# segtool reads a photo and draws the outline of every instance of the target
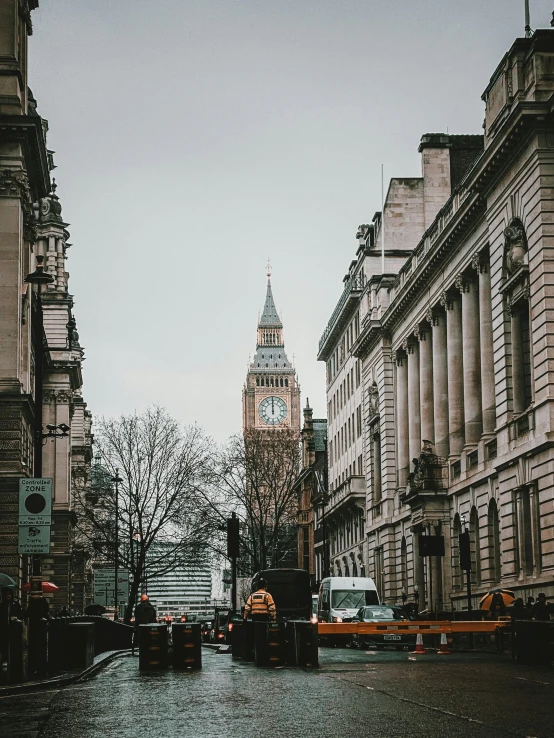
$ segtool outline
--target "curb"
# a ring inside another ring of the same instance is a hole
[[[104,655],[100,654],[99,660],[80,672],[73,674],[68,674],[43,680],[4,686],[0,688],[0,697],[13,695],[21,693],[41,691],[47,689],[55,689],[62,688],[83,681],[92,677],[106,665],[117,658],[131,655],[131,649],[122,650],[109,652]]]

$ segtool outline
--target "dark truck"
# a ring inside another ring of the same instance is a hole
[[[265,579],[267,583],[267,591],[272,595],[276,606],[277,618],[281,620],[297,619],[308,620],[312,617],[312,596],[309,573],[301,569],[284,568],[258,571],[252,578],[252,593],[258,589],[259,578]]]

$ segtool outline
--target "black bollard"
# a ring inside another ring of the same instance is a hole
[[[65,630],[65,646],[66,666],[70,669],[85,669],[92,665],[94,660],[94,623],[90,622],[70,623]]]
[[[167,669],[168,665],[168,629],[166,624],[155,624],[139,625],[138,631],[139,651],[139,670],[152,670]]]
[[[176,669],[202,669],[201,623],[174,623],[172,627],[173,655],[173,667]]]
[[[23,622],[19,620],[11,620],[9,624],[8,670],[8,681],[11,683],[22,681],[24,672],[23,663]]]

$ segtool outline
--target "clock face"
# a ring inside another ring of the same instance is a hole
[[[272,396],[264,398],[260,403],[259,408],[259,415],[262,421],[268,425],[277,425],[283,422],[287,416],[287,406],[284,400],[279,397]]]

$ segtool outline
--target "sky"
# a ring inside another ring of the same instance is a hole
[[[273,295],[284,326],[286,351],[296,364],[304,404],[308,396],[316,417],[326,417],[324,365],[316,360],[319,339],[342,292],[342,279],[356,253],[355,230],[381,208],[381,164],[386,178],[420,176],[419,139],[426,132],[480,133],[484,114],[481,95],[500,60],[524,26],[524,0],[397,0],[42,0],[33,15],[34,32],[30,40],[29,81],[42,116],[49,120],[48,146],[55,151],[57,190],[71,234],[67,265],[81,344],[86,348],[83,395],[94,416],[119,416],[160,404],[183,423],[198,423],[219,442],[241,429],[241,396],[249,356],[255,349],[257,319],[265,298],[267,258],[271,259]],[[531,0],[531,27],[549,27],[554,2]]]

